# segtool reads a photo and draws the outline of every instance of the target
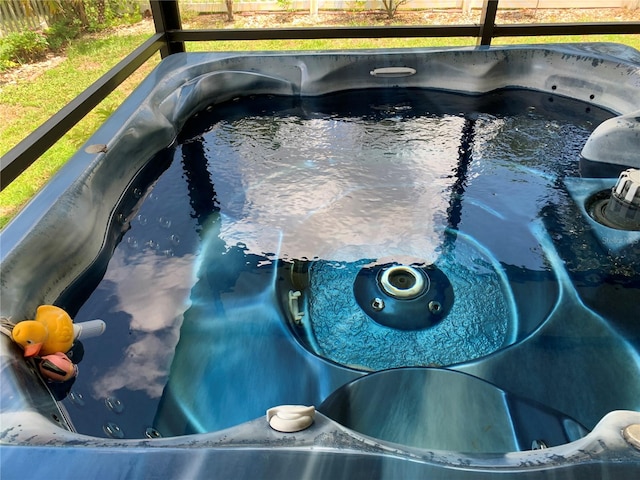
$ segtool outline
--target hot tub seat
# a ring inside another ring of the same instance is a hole
[[[536,445],[555,446],[576,440],[588,433],[584,427],[566,415],[504,391],[489,383],[467,374],[445,369],[417,368],[401,368],[374,373],[358,379],[338,389],[319,406],[319,411],[346,427],[371,437],[403,445],[433,450],[443,450],[470,453],[502,453],[534,449]]]

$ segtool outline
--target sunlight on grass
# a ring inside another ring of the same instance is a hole
[[[307,51],[367,49],[394,48],[443,47],[450,46],[470,46],[475,45],[475,38],[387,38],[365,39],[326,39],[292,40],[242,41],[194,42],[187,44],[187,50],[191,52],[224,51],[282,51],[286,50]]]
[[[0,92],[0,111],[9,106],[14,107],[25,113],[0,124],[0,154],[4,154],[47,119],[78,95],[146,39],[146,34],[127,37],[117,37],[98,42],[99,48],[86,41],[69,49],[68,58],[57,67],[47,70],[39,77],[29,82],[3,86]],[[22,207],[66,162],[126,98],[159,61],[159,56],[154,56],[128,79],[108,96],[91,112],[57,142],[41,157],[0,193],[0,228],[4,227],[8,222]]]
[[[575,43],[606,42],[622,44],[635,48],[636,50],[640,50],[640,35],[576,35],[574,36],[551,36],[529,37],[513,37],[495,38],[492,43],[494,46],[503,45],[517,45],[542,43],[546,44],[551,43]]]

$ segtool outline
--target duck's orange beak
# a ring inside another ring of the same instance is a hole
[[[25,346],[24,351],[24,357],[32,357],[36,355],[40,352],[41,349],[43,344],[41,343],[32,343],[34,344],[29,344]]]

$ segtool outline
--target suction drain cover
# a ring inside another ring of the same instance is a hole
[[[377,323],[389,327],[402,330],[415,330],[431,327],[446,317],[453,304],[454,293],[451,283],[445,274],[435,264],[424,267],[390,264],[362,268],[356,277],[354,284],[355,299],[362,310]]]

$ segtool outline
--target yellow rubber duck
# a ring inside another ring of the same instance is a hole
[[[52,305],[42,305],[37,308],[35,320],[21,321],[14,326],[12,332],[12,339],[23,348],[25,357],[42,356],[49,355],[58,352],[66,353],[70,350],[74,340],[74,331],[72,319],[63,309]]]

